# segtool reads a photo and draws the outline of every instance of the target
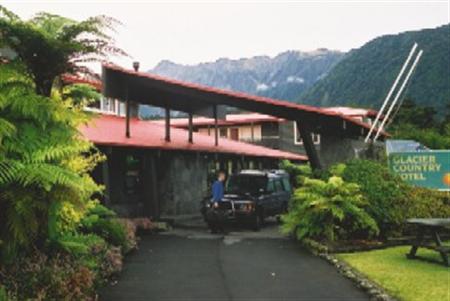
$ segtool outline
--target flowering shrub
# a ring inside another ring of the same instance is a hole
[[[94,300],[94,280],[95,274],[91,270],[69,256],[58,254],[52,257],[50,257],[39,251],[35,250],[32,255],[25,257],[18,258],[13,264],[0,268],[0,282],[7,288],[9,299],[14,300]]]
[[[119,273],[123,266],[123,254],[136,247],[137,239],[135,234],[137,227],[150,229],[153,225],[149,219],[141,219],[129,220],[116,218],[114,212],[96,202],[89,202],[81,212],[70,206],[63,206],[62,202],[56,206],[52,206],[53,213],[48,225],[52,233],[50,243],[44,251],[51,256],[45,255],[42,250],[36,249],[7,266],[0,268],[0,301],[7,300],[95,300],[95,289],[101,285],[113,275]]]
[[[157,228],[157,225],[148,218],[134,218],[130,219],[125,219],[131,222],[135,225],[136,230],[153,230]]]
[[[127,242],[126,247],[127,248],[122,251],[125,253],[127,253],[132,250],[137,248],[137,239],[136,235],[137,227],[136,223],[133,222],[133,220],[127,219],[117,219],[117,223],[121,224],[125,231],[126,240]]]
[[[120,248],[118,247],[111,247],[104,253],[102,263],[101,261],[100,272],[101,274],[103,279],[109,278],[111,276],[118,273],[122,270],[123,266],[123,256]]]
[[[82,210],[78,209],[71,203],[65,202],[60,202],[59,206],[57,214],[58,214],[58,219],[56,225],[56,231],[59,233],[71,233],[75,232],[78,226],[83,215]]]

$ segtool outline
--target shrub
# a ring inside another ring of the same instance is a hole
[[[386,166],[380,163],[368,160],[353,160],[348,162],[345,169],[342,174],[345,181],[352,182],[359,185],[362,192],[368,200],[367,211],[378,223],[382,236],[386,236],[397,229],[404,222],[405,216],[403,207],[398,205],[406,196],[407,187],[406,183],[398,177],[390,172]]]
[[[71,233],[75,232],[80,222],[82,215],[81,210],[77,209],[73,204],[66,202],[62,202],[60,206],[61,206],[58,214],[59,216],[59,220],[57,226],[57,231],[61,233]]]
[[[92,234],[66,234],[58,239],[58,245],[65,251],[74,257],[77,258],[90,254],[95,254],[102,250],[106,249],[107,245],[104,239],[98,235]]]
[[[94,273],[89,269],[78,262],[69,256],[58,254],[53,257],[49,257],[38,251],[34,251],[31,256],[17,258],[14,263],[0,268],[0,281],[5,287],[10,299],[23,300],[92,300],[94,293]]]
[[[450,194],[448,193],[429,189],[421,187],[416,187],[410,186],[406,191],[405,198],[400,201],[397,206],[401,207],[404,217],[404,219],[411,218],[446,218],[450,217]]]
[[[116,217],[116,213],[112,210],[102,205],[97,201],[93,201],[88,205],[88,209],[86,215],[96,215],[100,218],[109,218]]]
[[[140,227],[150,226],[151,224],[148,219],[138,219],[133,220],[129,219],[117,219],[118,222],[124,227],[126,234],[127,245],[127,249],[124,250],[124,254],[132,250],[137,248],[137,238],[136,236],[137,228]],[[146,220],[150,223],[145,222],[145,220]]]
[[[290,176],[290,180],[293,187],[299,187],[307,177],[311,177],[313,174],[312,170],[310,166],[305,164],[303,165],[294,164],[287,160],[283,160],[280,164],[280,168],[286,171]]]
[[[99,220],[112,218],[116,216],[115,212],[102,205],[97,201],[92,201],[87,204],[87,207],[84,215],[80,221],[81,227],[88,231],[94,227],[94,226]]]
[[[327,182],[317,179],[305,179],[302,187],[296,190],[290,204],[290,209],[288,213],[282,216],[283,225],[281,229],[283,233],[294,233],[298,239],[310,238],[315,239],[332,241],[338,238],[343,238],[351,235],[368,236],[378,233],[378,228],[376,223],[363,208],[367,203],[359,190],[358,185],[344,182],[340,177],[333,176]]]
[[[96,286],[102,285],[104,281],[122,270],[123,260],[121,249],[122,248],[109,245],[102,237],[94,234],[78,234],[76,235],[66,235],[59,240],[61,247],[74,258],[76,258],[82,265],[87,267],[94,272],[96,276],[95,279]]]
[[[0,301],[8,301],[9,299],[6,291],[4,287],[0,284]]]
[[[96,202],[91,204],[85,215],[81,220],[81,230],[86,233],[94,233],[105,239],[110,244],[121,247],[123,252],[125,253],[136,246],[135,231],[135,226],[125,224],[115,217],[116,215],[113,211]]]
[[[380,228],[382,237],[384,237],[401,234],[404,228],[405,220],[409,218],[450,217],[450,203],[448,194],[426,188],[411,186],[389,171],[387,167],[380,163],[368,160],[354,160],[347,163],[343,173],[343,177],[346,181],[353,182],[359,185],[362,192],[369,201],[366,210],[377,222]]]
[[[101,279],[106,279],[110,277],[110,276],[118,273],[122,270],[123,264],[123,258],[121,250],[119,247],[110,247],[103,255],[103,259],[101,262],[100,271],[101,275]]]
[[[101,236],[108,242],[115,246],[120,246],[125,253],[129,247],[127,239],[127,233],[125,227],[118,220],[114,219],[100,219],[92,226],[91,231]]]

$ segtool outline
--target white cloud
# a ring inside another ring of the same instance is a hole
[[[292,76],[288,76],[286,80],[289,83],[300,83],[300,84],[304,83],[304,79],[302,77]]]

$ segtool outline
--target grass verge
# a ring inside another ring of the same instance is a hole
[[[404,246],[385,249],[363,252],[343,254],[338,254],[337,257],[341,259],[379,285],[386,289],[393,297],[406,301],[445,301],[450,300],[450,268],[434,263],[427,262],[420,260],[408,260],[405,255],[411,247]],[[424,257],[441,262],[439,254],[429,250],[419,249],[418,255]]]

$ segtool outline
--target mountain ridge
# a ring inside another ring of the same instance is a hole
[[[291,50],[285,51],[274,56],[260,55],[247,58],[232,59],[226,58],[219,58],[215,61],[189,65],[179,64],[164,59],[148,72],[160,75],[220,88],[289,100],[311,86],[315,81],[323,76],[345,54],[339,51],[321,48],[310,52]]]
[[[423,106],[432,106],[438,110],[442,109],[450,99],[450,23],[434,28],[430,28],[380,36],[368,42],[359,48],[350,50],[343,59],[335,65],[325,78],[317,82],[310,88],[296,98],[297,102],[319,106],[342,105],[352,105],[364,107],[376,108],[380,106],[406,58],[415,41],[419,44],[419,48],[424,50],[423,55],[403,96]]]
[[[385,35],[372,39],[361,47],[352,49],[348,53],[322,48],[312,51],[288,50],[274,56],[262,55],[239,59],[219,58],[214,61],[188,65],[178,64],[168,60],[161,60],[150,72],[163,76],[214,87],[317,106],[353,106],[378,109],[397,75],[410,49],[415,41],[424,50],[424,54],[404,94],[408,98],[423,106],[431,106],[438,110],[443,109],[450,100],[450,23],[437,27]]]

